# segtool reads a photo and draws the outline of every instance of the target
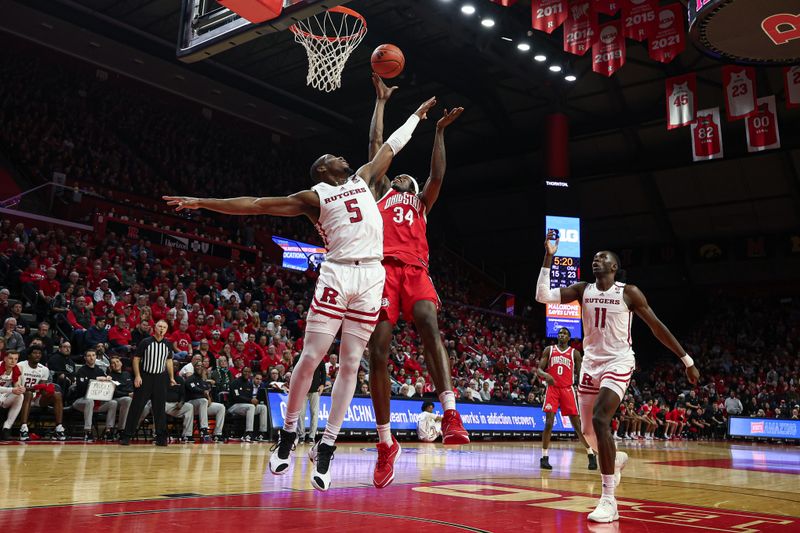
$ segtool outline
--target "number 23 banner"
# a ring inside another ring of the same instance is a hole
[[[696,121],[691,124],[691,129],[693,152],[693,161],[700,161],[722,159],[724,155],[721,129],[720,108],[716,107],[698,111]]]
[[[756,73],[753,67],[732,66],[724,66],[722,70],[723,78],[723,88],[725,92],[727,116],[729,121],[739,120],[748,116],[756,110]]]
[[[748,148],[748,152],[758,152],[772,149],[781,148],[780,136],[777,119],[775,95],[757,99],[757,110],[746,118],[746,128]]]

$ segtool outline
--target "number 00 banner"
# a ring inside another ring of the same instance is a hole
[[[758,152],[767,150],[780,148],[781,144],[777,119],[775,95],[757,99],[757,110],[746,118],[746,126],[748,149],[749,152]]]
[[[625,64],[626,54],[626,45],[624,36],[621,30],[621,24],[619,19],[600,26],[599,38],[594,44],[592,48],[592,67],[594,72],[610,77]]]
[[[696,121],[691,125],[691,129],[693,152],[693,161],[700,161],[722,159],[724,156],[721,127],[720,112],[719,107],[712,108],[698,111]]]

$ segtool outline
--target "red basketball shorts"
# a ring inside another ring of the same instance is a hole
[[[569,416],[578,415],[578,410],[576,396],[573,387],[556,387],[548,386],[544,403],[543,411],[547,413],[555,413],[559,408],[563,416]]]
[[[394,325],[397,321],[401,312],[406,321],[413,322],[413,308],[415,303],[419,301],[431,301],[436,305],[437,311],[440,307],[440,300],[429,275],[426,269],[420,266],[407,264],[393,258],[389,258],[383,262],[386,275],[381,304],[380,321],[388,320]]]

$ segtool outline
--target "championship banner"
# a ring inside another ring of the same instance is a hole
[[[767,150],[781,148],[780,136],[777,119],[775,95],[757,99],[757,110],[746,118],[746,126],[748,149],[749,152],[758,152]]]
[[[620,8],[623,0],[594,0],[593,4],[593,8],[595,12],[599,14],[603,14],[611,16],[615,15]]]
[[[696,121],[691,124],[691,131],[693,151],[693,162],[720,159],[724,157],[721,127],[720,111],[719,107],[712,108],[698,111]]]
[[[622,18],[624,22],[624,36],[638,41],[643,41],[648,38],[654,33],[656,25],[656,16],[659,5],[659,0],[623,0],[622,9]]]
[[[597,17],[592,8],[592,0],[572,0],[569,6],[569,16],[564,25],[564,50],[575,55],[583,56],[593,45],[597,38],[598,30],[597,21]]]
[[[568,16],[568,0],[532,0],[532,27],[537,30],[545,32],[549,34],[562,25],[566,20]]]
[[[517,3],[518,0],[489,0],[493,3],[500,5],[504,7],[508,7],[512,6]]]
[[[624,36],[621,30],[621,20],[615,20],[601,26],[599,39],[594,44],[592,48],[592,67],[594,72],[610,77],[625,64],[626,52],[626,44]]]
[[[664,63],[669,63],[685,50],[686,36],[684,21],[684,11],[681,4],[677,3],[662,7],[658,10],[656,27],[648,42],[649,56],[654,60]]]
[[[722,68],[723,80],[723,87],[726,99],[726,109],[728,121],[732,121],[739,120],[746,117],[755,111],[756,107],[756,75],[755,68],[731,65],[727,65]]]
[[[668,129],[673,129],[691,124],[696,118],[695,110],[696,94],[696,73],[691,73],[683,76],[668,78],[666,82],[667,124]]]
[[[787,107],[792,108],[800,107],[800,66],[796,66],[794,67],[788,67],[784,69],[785,81],[785,90]]]

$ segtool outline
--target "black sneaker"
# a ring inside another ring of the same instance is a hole
[[[54,435],[54,440],[61,441],[66,441],[66,435],[64,431],[56,431]]]
[[[130,444],[130,439],[128,435],[124,433],[121,433],[119,437],[118,443],[123,446],[129,446]]]
[[[27,429],[20,429],[19,436],[19,440],[21,441],[25,441],[29,440],[29,433]]]
[[[2,431],[2,436],[0,440],[5,441],[10,441],[11,439],[11,432],[10,428],[3,428]]]
[[[84,435],[84,443],[92,443],[95,441],[91,432],[86,432]]]
[[[254,443],[255,442],[268,442],[269,440],[265,434],[258,432],[260,433],[255,434],[253,438]]]
[[[107,430],[104,432],[103,439],[107,442],[113,442],[115,439],[116,441],[115,436],[113,430]]]
[[[158,436],[154,442],[156,446],[165,447],[169,446],[168,445],[168,440],[165,436],[160,438]]]
[[[209,433],[207,428],[201,428],[200,431],[200,438],[201,442],[208,442],[210,439]]]
[[[219,434],[214,434],[213,437],[213,442],[218,443],[223,443],[227,442],[227,440],[223,435]]]
[[[312,444],[314,443],[314,439],[310,436],[306,436],[304,440],[304,443],[307,444]]]
[[[272,454],[269,463],[270,470],[273,474],[280,475],[287,472],[291,462],[290,459],[291,452],[294,450],[297,438],[297,432],[290,432],[280,429],[279,431],[278,442],[271,447]]]
[[[588,465],[588,469],[591,470],[596,470],[598,469],[598,465],[597,461],[596,454],[589,454],[588,457],[589,462]]]
[[[331,486],[330,463],[333,458],[336,447],[319,442],[309,451],[309,458],[314,464],[314,469],[311,482],[314,488],[321,491],[327,491]]]
[[[541,457],[540,460],[540,468],[543,469],[548,470],[552,470],[552,467],[549,462],[549,458],[547,457]]]

